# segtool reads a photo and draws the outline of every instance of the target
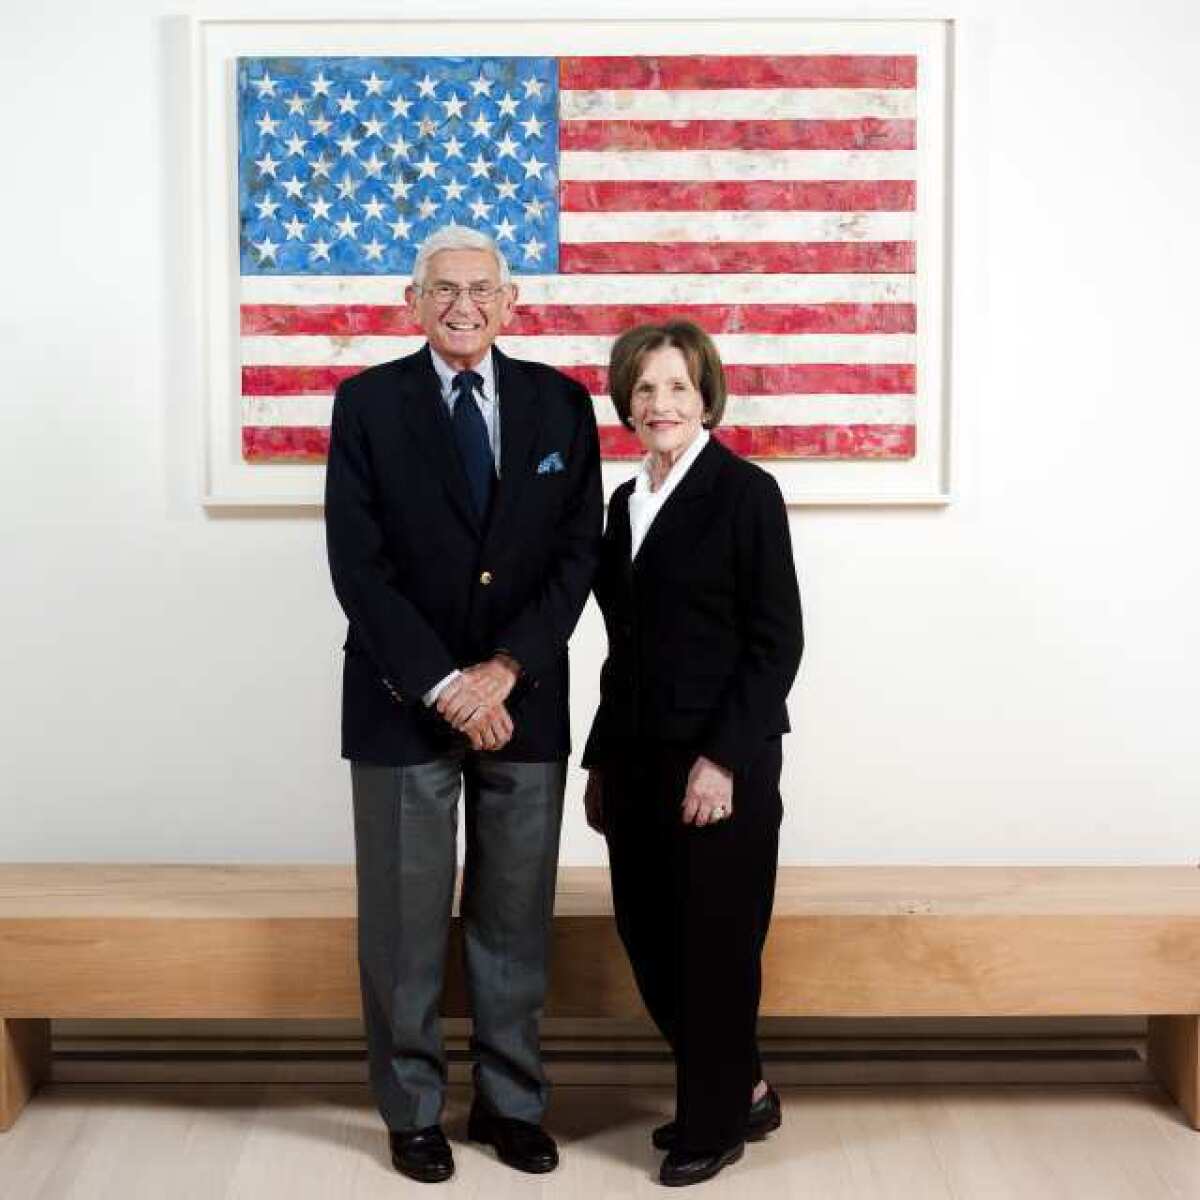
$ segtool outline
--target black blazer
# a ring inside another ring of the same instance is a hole
[[[751,764],[767,739],[789,730],[785,701],[800,663],[803,645],[801,607],[785,505],[774,477],[711,439],[656,516],[632,565],[628,505],[634,482],[623,484],[612,497],[595,586],[609,638],[609,654],[601,673],[601,700],[584,753],[584,766],[600,766],[623,753],[634,738],[685,743],[735,773]]]
[[[515,735],[498,757],[519,761],[551,761],[569,754],[567,641],[585,603],[596,565],[603,510],[597,434],[592,402],[585,388],[548,366],[509,358],[493,348],[500,408],[500,476],[486,525],[475,515],[430,351],[427,347],[411,356],[369,369],[338,386],[333,412],[325,504],[328,554],[334,589],[349,621],[343,677],[342,752],[349,759],[392,765],[423,763],[466,743],[420,697],[450,672],[506,649],[526,672],[512,700]]]

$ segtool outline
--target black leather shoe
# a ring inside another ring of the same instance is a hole
[[[416,1181],[433,1183],[448,1180],[454,1173],[454,1163],[451,1148],[439,1126],[435,1125],[411,1131],[389,1131],[392,1162],[397,1171]]]
[[[530,1173],[544,1173],[554,1170],[559,1161],[557,1147],[554,1141],[539,1125],[518,1119],[503,1117],[492,1113],[479,1103],[474,1103],[470,1112],[467,1134],[471,1141],[492,1145],[497,1151],[500,1160],[516,1169]]]
[[[686,1186],[703,1182],[714,1177],[725,1167],[740,1159],[744,1152],[744,1143],[740,1142],[719,1153],[695,1155],[673,1149],[663,1161],[659,1177],[661,1184],[668,1186]]]
[[[769,1085],[766,1094],[751,1105],[747,1117],[745,1140],[751,1142],[761,1141],[771,1132],[779,1128],[782,1122],[781,1104],[779,1096]],[[652,1135],[652,1143],[655,1148],[668,1151],[674,1148],[677,1142],[677,1124],[673,1121],[654,1128]]]

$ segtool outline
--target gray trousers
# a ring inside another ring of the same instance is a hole
[[[372,1089],[382,1117],[391,1131],[413,1130],[439,1122],[447,1073],[439,1013],[456,866],[457,813],[460,788],[464,789],[466,842],[461,906],[466,978],[473,1020],[474,1085],[478,1100],[499,1115],[540,1123],[548,1090],[540,1059],[539,1026],[545,991],[566,767],[565,762],[511,763],[465,750],[428,763],[402,767],[352,763],[358,904],[359,964]]]

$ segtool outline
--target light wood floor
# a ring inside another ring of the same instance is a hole
[[[582,1197],[606,1200],[668,1194],[653,1181],[659,1158],[647,1141],[650,1126],[668,1113],[671,1098],[665,1089],[577,1086],[556,1089],[548,1124],[560,1139],[563,1165],[550,1177],[521,1176],[496,1162],[491,1151],[463,1143],[467,1091],[453,1088],[445,1125],[455,1147],[458,1175],[448,1184],[425,1188],[396,1176],[386,1159],[386,1140],[364,1088],[344,1085],[130,1085],[58,1084],[41,1092],[12,1131],[0,1137],[0,1196],[7,1200],[355,1200],[423,1194],[431,1197]],[[1150,1086],[1019,1086],[796,1088],[784,1090],[785,1127],[698,1193],[708,1200],[736,1196],[740,1200],[985,1200],[1161,1200],[1200,1197],[1200,1134],[1187,1128],[1164,1097]]]

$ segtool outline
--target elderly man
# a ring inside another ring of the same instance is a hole
[[[597,558],[602,512],[598,440],[591,400],[584,388],[548,366],[509,358],[493,342],[512,319],[517,294],[504,259],[490,238],[448,225],[421,246],[405,301],[428,341],[417,353],[364,371],[340,385],[334,405],[326,489],[327,544],[334,589],[349,621],[343,677],[342,755],[351,761],[358,888],[360,975],[373,1091],[390,1136],[393,1164],[410,1178],[434,1183],[453,1175],[453,1157],[439,1124],[447,1075],[438,1015],[455,874],[458,798],[464,791],[466,842],[461,903],[466,974],[473,1017],[474,1089],[467,1136],[495,1146],[502,1161],[527,1172],[545,1172],[557,1166],[557,1148],[541,1126],[547,1091],[538,1048],[569,736],[567,641],[585,604]]]

